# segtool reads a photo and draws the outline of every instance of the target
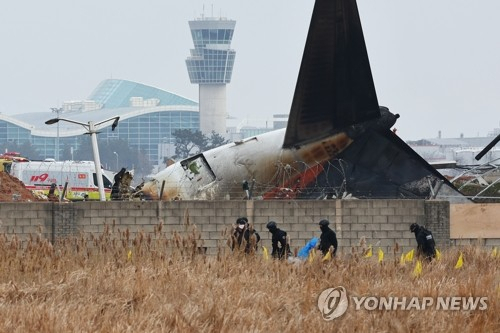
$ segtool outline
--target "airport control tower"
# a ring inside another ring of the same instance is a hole
[[[199,96],[200,130],[205,134],[210,134],[213,130],[223,136],[226,136],[226,83],[230,84],[235,57],[235,51],[230,48],[235,25],[236,21],[223,18],[203,17],[189,22],[191,32],[195,48],[190,50],[191,56],[186,59],[186,63],[191,83],[199,84]]]

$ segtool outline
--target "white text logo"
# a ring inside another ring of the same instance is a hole
[[[424,310],[429,309],[455,311],[462,310],[466,311],[479,310],[483,311],[487,309],[487,297],[438,297],[436,298],[430,297],[356,297],[352,296],[352,300],[354,301],[356,311],[363,309],[370,311],[375,310]]]
[[[397,310],[406,311],[421,311],[430,309],[444,311],[473,311],[477,310],[482,311],[487,310],[488,306],[488,297],[472,297],[452,296],[444,297],[440,296],[436,297],[397,297],[361,296],[363,297],[352,296],[351,299],[356,311],[362,310],[371,311],[393,311]],[[341,286],[333,288],[329,288],[322,291],[318,298],[318,307],[324,320],[329,321],[342,316],[347,310],[349,301],[348,300],[346,289]]]

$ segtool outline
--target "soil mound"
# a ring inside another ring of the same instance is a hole
[[[24,202],[43,201],[47,201],[42,199],[35,196],[32,191],[26,188],[24,184],[18,179],[12,176],[6,172],[0,172],[0,202],[10,202],[17,201]]]

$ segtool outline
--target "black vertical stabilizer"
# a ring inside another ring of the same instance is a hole
[[[347,126],[378,117],[380,113],[357,6],[355,0],[316,0],[313,12],[291,109],[283,147],[287,148],[299,146],[330,135]]]

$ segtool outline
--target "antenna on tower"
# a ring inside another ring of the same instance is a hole
[[[214,17],[213,12],[213,3],[211,6],[211,17]]]

